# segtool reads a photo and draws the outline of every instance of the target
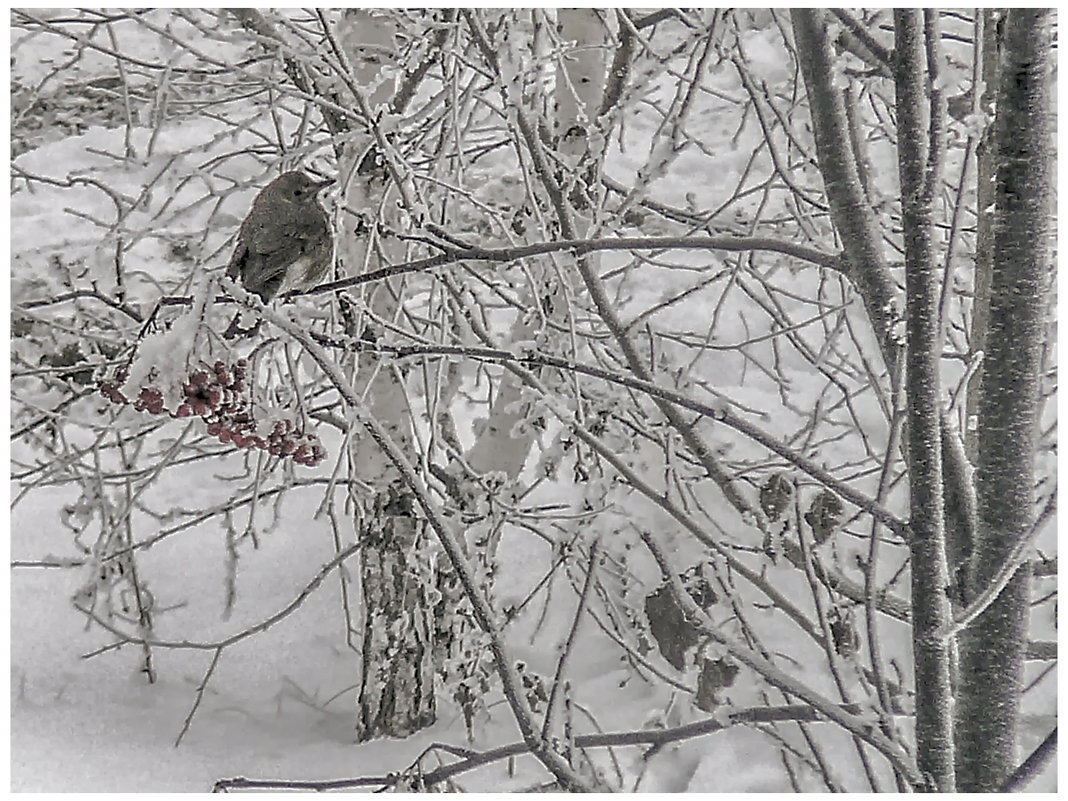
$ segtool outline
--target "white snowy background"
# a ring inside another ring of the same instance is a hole
[[[181,746],[174,746],[212,657],[209,649],[154,649],[157,682],[146,684],[137,648],[100,651],[112,639],[73,610],[71,600],[92,577],[77,569],[18,568],[11,570],[11,788],[16,791],[205,791],[220,778],[333,779],[403,771],[433,742],[484,749],[519,739],[507,705],[497,699],[477,723],[475,743],[467,743],[461,714],[445,702],[434,726],[407,739],[352,743],[358,656],[346,646],[338,577],[333,573],[291,614],[266,631],[225,650]],[[73,264],[108,291],[111,253],[92,218],[109,220],[110,200],[92,185],[65,186],[68,176],[97,176],[132,196],[163,169],[167,177],[127,226],[152,228],[125,257],[135,268],[133,292],[149,299],[157,282],[171,285],[190,270],[175,258],[175,247],[194,241],[209,267],[224,265],[230,240],[258,187],[232,193],[220,209],[200,203],[209,178],[194,174],[196,165],[242,142],[208,117],[195,124],[132,130],[133,148],[146,156],[138,163],[105,155],[123,152],[125,127],[90,123],[80,134],[45,123],[14,160],[19,170],[57,180],[55,186],[14,181],[11,202],[11,257],[15,303],[60,291],[63,279],[52,260]],[[269,617],[292,601],[335,554],[334,534],[321,510],[322,486],[309,483],[288,493],[280,507],[260,511],[260,548],[241,553],[235,606],[225,618],[226,543],[216,520],[182,529],[139,556],[138,566],[160,606],[155,636],[167,640],[215,641]],[[788,791],[773,745],[757,731],[735,728],[668,748],[646,765],[640,747],[615,750],[623,786],[648,791]],[[636,729],[655,721],[673,726],[702,716],[664,690],[642,684],[622,665],[617,648],[587,621],[570,672],[576,696],[606,732]],[[757,129],[752,121],[739,136],[736,118],[723,115],[721,98],[743,96],[736,74],[725,68],[714,79],[719,96],[700,97],[691,125],[705,125],[703,140],[718,148],[715,161],[693,147],[680,154],[648,193],[660,202],[705,210],[746,170]],[[82,491],[65,483],[51,486],[45,469],[32,487],[12,481],[10,557],[13,562],[74,559],[70,529],[60,522]],[[547,622],[539,626],[540,601],[508,631],[513,653],[538,673],[551,674],[574,607],[574,592],[559,582],[548,600]],[[241,457],[224,455],[169,472],[144,501],[159,509],[193,503],[205,508],[224,501],[231,489],[218,478],[236,474]],[[747,371],[735,355],[724,352],[721,360],[696,362],[690,380],[708,380],[746,408],[778,410],[782,402],[777,385]],[[550,564],[551,553],[542,541],[510,530],[501,547],[500,602],[524,597]],[[30,38],[12,30],[12,79],[23,87],[36,84],[73,53],[71,45],[49,35]],[[623,149],[614,146],[605,173],[625,184],[649,161],[645,142],[656,119],[639,105],[627,118]],[[624,281],[626,308],[642,310],[694,281],[692,273],[649,267]],[[521,757],[512,776],[504,761],[459,777],[465,790],[503,790],[533,786],[540,774],[532,757]],[[1032,747],[1047,729],[1056,695],[1055,669],[1026,696],[1024,739]],[[748,62],[774,84],[787,68],[772,31],[755,31],[745,40]],[[89,446],[108,403],[96,397],[72,408],[69,435]],[[159,42],[134,26],[123,29],[122,51],[148,60],[165,55]],[[789,399],[802,410],[821,394],[823,380],[800,368],[792,376]],[[707,296],[696,294],[691,302],[672,305],[664,318],[680,326],[712,314]],[[109,59],[88,51],[61,78],[84,81],[111,71]],[[636,500],[632,508],[617,511],[618,524],[667,525],[663,514]],[[579,490],[563,480],[541,485],[533,501],[573,505]],[[758,335],[728,308],[715,332],[727,342]],[[815,269],[781,270],[775,275],[779,286],[805,288],[815,278]],[[808,590],[796,571],[783,567],[768,573],[786,589]],[[907,649],[908,629],[887,624],[883,633],[890,650]],[[773,434],[792,434],[795,420],[773,413],[761,422]],[[877,432],[880,415],[871,400],[860,397],[855,407]],[[823,457],[847,459],[856,442],[847,438],[823,451]],[[817,686],[830,686],[819,668],[797,665],[797,675]],[[1055,639],[1052,619],[1035,619],[1035,639]],[[1055,790],[1055,773],[1051,768],[1027,789]],[[712,266],[703,254],[674,257],[700,271]],[[326,478],[331,462],[314,469],[297,468],[301,479]],[[20,464],[33,463],[36,455],[16,441],[12,455]],[[734,439],[732,456],[761,449]],[[226,164],[231,177],[244,181],[239,158]],[[168,525],[136,513],[133,520],[163,530]],[[1038,545],[1055,554],[1053,526]],[[157,436],[174,437],[185,424],[176,420]],[[1029,678],[1037,677],[1046,663],[1028,663]],[[826,735],[849,749],[849,741],[836,730]],[[892,502],[897,512],[907,511],[900,492]],[[848,787],[860,788],[856,776],[842,776]],[[810,776],[802,782],[808,790],[822,789]],[[793,652],[804,653],[812,644],[794,643]],[[473,421],[457,419],[465,436]],[[783,637],[799,636],[783,625]]]

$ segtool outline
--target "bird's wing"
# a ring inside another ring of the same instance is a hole
[[[268,224],[250,226],[247,239],[249,243],[249,247],[254,253],[262,255],[270,255],[285,251],[286,247],[294,248],[293,237],[288,233],[289,227],[282,223],[273,223]],[[295,253],[300,251],[297,246]]]
[[[226,270],[226,274],[230,279],[235,280],[243,276],[244,266],[247,261],[249,251],[248,246],[243,236],[239,236],[236,245]]]

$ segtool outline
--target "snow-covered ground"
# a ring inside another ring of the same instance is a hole
[[[151,649],[156,682],[146,682],[143,651],[131,645],[106,651],[113,638],[72,609],[72,598],[96,578],[83,569],[24,566],[11,570],[11,766],[14,791],[204,791],[219,779],[328,780],[403,772],[434,742],[481,750],[520,740],[510,710],[496,693],[468,743],[461,713],[445,700],[433,727],[408,738],[353,743],[358,653],[347,645],[340,577],[334,570],[305,598],[301,594],[337,553],[332,518],[320,508],[325,484],[305,483],[290,489],[281,504],[257,509],[258,548],[240,547],[233,604],[227,605],[228,541],[217,519],[185,528],[139,554],[137,563],[157,605],[155,638],[189,646]],[[151,184],[152,190],[124,226],[143,235],[126,257],[136,294],[181,281],[190,268],[174,257],[185,246],[214,266],[226,261],[225,243],[248,207],[253,187],[234,191],[197,167],[221,152],[251,144],[248,132],[231,137],[208,118],[151,135],[146,127],[133,131],[133,145],[145,158],[120,163],[99,153],[122,151],[124,129],[99,126],[40,145],[15,159],[18,169],[62,182],[70,174],[100,178],[132,197]],[[111,290],[113,250],[100,240],[99,226],[70,210],[109,220],[110,199],[94,185],[37,186],[32,192],[21,184],[12,195],[11,261],[21,300],[57,291],[68,273]],[[789,791],[774,742],[754,729],[737,727],[673,746],[646,763],[642,748],[616,748],[611,760],[601,750],[598,763],[621,788],[648,791]],[[766,152],[749,164],[758,125],[749,118],[741,147],[732,107],[746,95],[729,64],[713,69],[716,96],[700,97],[690,123],[718,153],[714,161],[698,147],[686,147],[650,187],[649,196],[680,208],[712,209],[748,169],[769,171]],[[665,685],[644,684],[624,665],[618,648],[587,619],[569,673],[575,698],[597,723],[578,715],[583,731],[625,731],[707,718]],[[730,350],[679,350],[669,354],[695,384],[704,380],[745,408],[778,410],[786,399],[794,410],[808,410],[827,390],[826,380],[803,365],[787,369],[788,391]],[[21,497],[25,482],[12,481],[10,557],[15,564],[80,559],[67,525],[87,487],[65,482],[50,487],[46,478]],[[166,485],[154,484],[133,516],[140,540],[182,522],[152,517],[149,511],[218,504],[233,490],[218,477],[239,475],[243,458],[232,455],[168,469]],[[532,672],[551,675],[574,612],[575,593],[558,575],[547,598],[533,602],[509,629],[508,644]],[[658,324],[690,331],[697,340],[714,330],[717,346],[758,338],[771,330],[767,319],[712,307],[716,294],[697,294],[656,317]],[[624,311],[635,314],[697,282],[696,272],[723,266],[705,254],[672,254],[673,269],[644,266],[620,285]],[[502,602],[525,597],[549,567],[554,556],[543,540],[517,527],[505,533],[496,588]],[[614,148],[606,170],[613,179],[629,182],[650,158],[645,143],[657,119],[639,102],[625,130],[625,149]],[[545,775],[528,756],[465,773],[456,783],[466,790],[509,790],[535,786]],[[817,649],[771,613],[758,619],[765,642],[790,641],[783,650],[812,657],[795,675],[830,693]],[[675,523],[651,504],[635,499],[633,505],[602,517],[603,535],[634,538],[637,525],[673,531]],[[771,29],[750,35],[746,47],[753,69],[771,83],[783,80],[783,61]],[[1025,745],[1034,745],[1049,721],[1044,709],[1055,696],[1055,671],[1028,697]],[[562,479],[543,484],[527,501],[578,508],[584,490]],[[861,390],[854,404],[876,452],[886,447],[885,425],[876,402]],[[43,63],[61,56],[26,43],[16,51],[15,73],[27,82],[41,79]],[[205,684],[214,652],[209,646],[275,615],[299,598],[298,608],[265,630],[226,648]],[[803,291],[815,274],[763,260],[760,267],[783,292]],[[738,220],[785,209],[784,196],[755,194],[732,209]],[[75,407],[86,427],[73,445],[87,447],[107,402],[98,398]],[[804,413],[764,414],[760,425],[778,437],[796,434]],[[785,592],[808,592],[802,575],[782,564],[767,569],[768,578]],[[826,443],[819,455],[833,465],[856,459],[857,437]],[[730,458],[763,458],[762,448],[723,432],[719,442]],[[888,650],[907,654],[908,629],[887,623],[883,633]],[[245,183],[257,174],[252,158],[228,160],[228,177]],[[813,729],[833,753],[853,748],[839,730]],[[847,537],[832,557],[848,569],[861,546]],[[15,442],[16,474],[43,455]],[[139,59],[167,55],[144,39],[131,43]],[[109,62],[94,55],[78,63],[88,78]],[[331,460],[316,470],[297,469],[299,479],[328,478]],[[1052,620],[1036,620],[1035,638],[1056,638]],[[150,440],[158,446],[183,429],[177,420]],[[854,790],[862,786],[852,762],[839,779]],[[693,496],[716,508],[715,490],[697,485]],[[202,201],[208,187],[228,195],[218,208]],[[757,690],[751,681],[731,700],[756,702]],[[1055,789],[1052,769],[1028,789]],[[786,301],[786,312],[805,320],[805,304]],[[813,320],[798,331],[822,338],[822,322]],[[771,360],[769,344],[752,346],[750,356]],[[603,271],[628,264],[624,257],[604,257]],[[824,789],[812,775],[799,777],[805,790]],[[840,409],[826,416],[829,430],[846,418]],[[471,412],[456,419],[462,433],[472,430]],[[899,492],[887,504],[902,513],[906,498]],[[419,762],[425,771],[441,764],[433,753]],[[235,511],[234,527],[243,529],[249,510]],[[137,413],[127,409],[121,425],[138,426]],[[872,492],[877,475],[854,482]],[[654,85],[647,102],[665,101]],[[196,714],[176,746],[195,703]],[[1032,678],[1046,663],[1031,663]]]

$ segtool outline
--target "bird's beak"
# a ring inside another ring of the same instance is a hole
[[[326,179],[321,181],[316,182],[313,184],[314,190],[316,194],[327,187],[332,185],[335,183],[335,179]]]

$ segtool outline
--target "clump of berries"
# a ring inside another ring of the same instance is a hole
[[[199,369],[192,372],[182,387],[184,399],[172,416],[183,418],[195,415],[208,419],[217,417],[241,419],[248,416],[248,403],[245,392],[246,386],[247,361],[240,358],[234,365],[230,366],[221,361],[216,361],[212,369]]]
[[[291,419],[277,420],[265,436],[259,433],[263,428],[255,425],[246,415],[239,414],[229,419],[213,419],[208,422],[207,433],[218,438],[221,442],[230,443],[241,449],[254,447],[266,451],[272,455],[292,458],[295,462],[308,466],[315,466],[325,458],[326,452],[316,435],[297,431]]]
[[[233,366],[217,360],[211,368],[203,368],[193,371],[182,385],[183,400],[173,412],[166,408],[163,392],[154,386],[142,387],[132,404],[135,410],[158,414],[168,414],[174,418],[201,417],[207,425],[208,434],[242,449],[255,447],[272,455],[291,458],[300,465],[315,466],[325,459],[326,451],[316,435],[299,430],[294,420],[287,418],[256,423],[246,389],[247,361],[240,358]],[[121,371],[114,382],[103,382],[100,388],[101,394],[113,403],[124,405],[131,403],[119,388],[127,376]]]

